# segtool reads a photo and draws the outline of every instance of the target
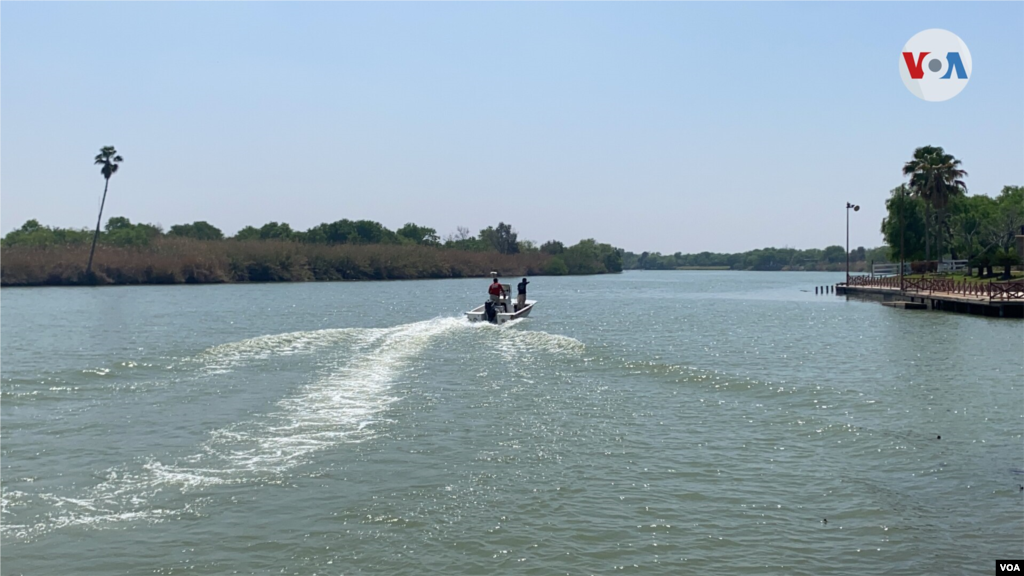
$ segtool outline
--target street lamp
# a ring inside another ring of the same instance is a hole
[[[904,250],[905,228],[904,212],[905,208],[905,202],[906,186],[901,183],[900,190],[900,229],[901,233],[900,256],[900,264],[899,283],[901,292],[904,288],[904,280],[905,258]]]
[[[851,208],[855,211],[859,211],[859,206],[851,203],[847,202],[846,206],[847,210],[846,215],[846,285],[849,286],[850,277],[849,268],[850,264],[849,263],[850,254],[849,247],[849,211]]]

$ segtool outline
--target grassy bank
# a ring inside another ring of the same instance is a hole
[[[183,238],[160,238],[144,247],[97,246],[92,278],[85,275],[89,249],[88,245],[50,246],[11,246],[0,249],[0,285],[7,286],[213,283],[340,280],[385,280],[474,277],[485,277],[493,270],[505,277],[539,275],[550,269],[551,255],[538,252],[508,255],[491,252],[473,252],[412,245],[321,245],[282,241],[208,241]]]

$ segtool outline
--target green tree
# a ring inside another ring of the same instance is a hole
[[[997,204],[994,199],[983,195],[976,196],[966,196],[952,200],[949,206],[949,220],[951,240],[951,252],[960,258],[973,262],[977,256],[991,247],[985,237],[987,231],[991,229],[997,210]]]
[[[381,224],[377,222],[368,220],[359,220],[352,223],[359,243],[369,244],[390,243],[397,243],[398,239],[394,232],[389,230]]]
[[[508,224],[500,222],[496,228],[490,226],[480,231],[479,238],[501,254],[513,254],[518,253],[517,232]]]
[[[111,217],[104,227],[103,242],[107,244],[126,247],[137,247],[146,246],[154,239],[162,235],[162,229],[158,226],[144,223],[132,224],[127,217]]]
[[[906,261],[912,261],[926,259],[927,252],[926,239],[926,205],[923,199],[913,195],[901,193],[901,188],[897,187],[891,191],[890,198],[885,201],[887,216],[882,220],[881,231],[886,242],[890,249],[889,258],[891,262],[899,262],[901,241],[904,243],[905,257]],[[903,227],[901,231],[901,221]]]
[[[1002,266],[1005,268],[1001,279],[1011,279],[1011,267],[1020,264],[1021,260],[1016,252],[1015,248],[1004,249],[1000,248],[995,254],[991,261],[995,265]]]
[[[0,241],[0,245],[5,247],[18,245],[29,246],[51,246],[60,245],[83,244],[90,240],[91,231],[87,229],[74,229],[54,228],[43,226],[35,218],[25,222],[20,228],[9,233]]]
[[[467,229],[460,228],[458,235],[449,235],[444,244],[445,248],[457,250],[481,252],[485,252],[493,250],[493,246],[488,242],[469,234]]]
[[[969,262],[969,266],[978,268],[978,277],[982,278],[986,276],[986,272],[991,277],[992,273],[993,260],[991,252],[983,252],[973,257]]]
[[[107,223],[104,227],[105,232],[111,232],[119,230],[130,229],[134,226],[127,217],[119,216],[109,218]]]
[[[411,222],[406,224],[395,232],[399,237],[407,239],[417,244],[432,245],[436,245],[440,242],[437,234],[436,229],[423,226],[419,226]]]
[[[565,251],[565,247],[563,243],[559,241],[555,240],[551,240],[544,243],[540,246],[540,251],[547,254],[556,255],[561,254]]]
[[[197,221],[191,224],[182,224],[171,226],[167,235],[187,238],[191,238],[199,240],[222,240],[224,236],[221,230],[205,221]]]
[[[548,275],[565,275],[569,273],[569,269],[563,259],[559,255],[552,258],[545,264],[544,273]]]
[[[834,264],[842,262],[845,262],[846,256],[845,250],[842,246],[834,245],[825,248],[823,256],[826,262]]]
[[[991,219],[987,235],[992,244],[1006,251],[1014,246],[1016,235],[1021,233],[1021,228],[1024,224],[1024,186],[1005,186],[995,200],[996,204],[995,216]]]
[[[30,219],[23,224],[20,228],[12,231],[3,237],[2,246],[29,245],[49,245],[53,235],[51,230],[41,225],[37,219]]]
[[[241,241],[260,240],[260,230],[250,225],[239,230],[233,238]]]
[[[311,243],[334,244],[343,244],[351,242],[356,242],[358,238],[354,224],[351,220],[345,219],[329,223],[323,223],[306,231],[302,237],[303,241]]]
[[[269,222],[261,227],[259,230],[259,238],[263,240],[273,239],[286,240],[291,240],[295,233],[287,223]]]
[[[607,272],[614,273],[622,272],[623,268],[623,260],[624,250],[618,249],[608,244],[600,244],[599,247],[602,253],[602,260],[605,266]]]
[[[529,240],[521,240],[517,242],[517,253],[534,253],[539,252],[539,247],[533,241]]]
[[[598,243],[593,239],[585,239],[573,246],[567,248],[559,258],[565,263],[570,274],[596,274],[608,272],[622,272],[622,252],[607,244]]]
[[[912,159],[903,166],[903,175],[910,177],[911,192],[925,200],[929,208],[936,211],[936,220],[933,227],[933,234],[936,240],[938,260],[943,256],[943,238],[946,229],[945,224],[946,208],[951,197],[960,196],[966,194],[966,186],[963,180],[968,174],[960,168],[962,162],[944,151],[942,147],[925,146],[916,149]],[[930,243],[926,237],[926,259],[930,259]]]
[[[651,255],[648,251],[643,251],[639,256],[637,260],[637,264],[641,270],[645,269],[649,269],[648,265]]]
[[[891,262],[890,257],[890,248],[885,246],[869,249],[865,252],[865,259],[867,262],[877,264]]]
[[[95,233],[93,239],[86,271],[87,276],[91,274],[91,267],[93,260],[96,243],[99,236],[101,220],[110,179],[113,174],[117,172],[120,163],[123,162],[123,158],[117,154],[116,149],[112,146],[104,146],[94,160],[94,164],[101,165],[101,173],[105,179],[105,184]]]

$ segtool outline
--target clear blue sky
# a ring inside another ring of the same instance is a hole
[[[504,219],[532,240],[596,238],[633,251],[737,251],[766,246],[820,247],[844,242],[845,201],[862,204],[851,225],[851,245],[878,246],[884,198],[901,180],[900,168],[918,145],[940,145],[964,161],[971,193],[996,195],[1003,185],[1024,183],[1024,3],[441,3],[3,3],[0,12],[0,147],[0,225],[5,233],[32,217],[54,226],[93,226],[104,181],[91,161],[101,145],[115,145],[127,160],[112,182],[105,215],[165,225],[205,219],[231,234],[244,225],[283,220],[298,229],[343,218],[377,220],[394,229],[411,220],[447,234],[462,224],[475,231]],[[967,42],[973,57],[973,76],[962,94],[944,103],[923,102],[905,90],[898,73],[899,52],[911,35],[928,28],[948,28]]]

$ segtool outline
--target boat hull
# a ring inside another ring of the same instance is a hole
[[[537,301],[527,300],[525,305],[522,309],[512,312],[499,312],[495,314],[495,319],[493,323],[500,324],[510,321],[528,317]],[[484,304],[474,309],[465,313],[467,318],[471,321],[479,321],[488,322]]]

